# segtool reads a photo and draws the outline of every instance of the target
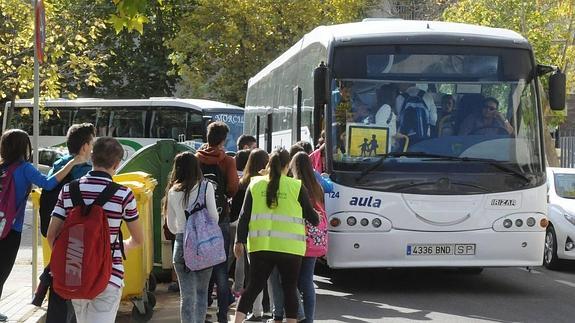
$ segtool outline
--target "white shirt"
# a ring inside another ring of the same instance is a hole
[[[434,102],[432,94],[426,92],[423,96],[423,100],[427,107],[429,111],[430,125],[435,126],[437,119],[437,109]],[[397,114],[399,115],[403,106],[404,98],[401,94],[396,97],[396,104]],[[420,89],[414,86],[409,88],[404,92],[411,96],[417,96],[420,90]]]
[[[388,139],[387,137],[388,143],[388,152],[390,151],[393,143],[392,137],[396,134],[396,117],[392,110],[391,106],[387,104],[383,104],[378,110],[375,116],[375,124],[379,126],[387,127],[389,129],[388,134]]]
[[[180,191],[176,191],[173,187],[169,190],[167,200],[168,207],[167,208],[167,225],[170,231],[175,234],[183,233],[185,232],[186,222],[185,210],[189,205],[195,201],[198,195],[199,184],[196,184],[190,193],[189,199],[185,204],[185,208],[183,202],[184,192]],[[218,215],[215,198],[215,192],[211,183],[207,183],[206,194],[206,206],[210,217],[217,221],[218,221]]]

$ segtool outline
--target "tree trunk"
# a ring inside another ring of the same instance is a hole
[[[560,161],[555,149],[555,144],[553,139],[550,134],[550,131],[546,122],[544,122],[544,132],[543,130],[544,138],[544,142],[546,160],[549,167],[560,167]]]

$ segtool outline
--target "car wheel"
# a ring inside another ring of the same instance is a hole
[[[557,240],[555,231],[552,225],[547,228],[545,239],[544,258],[543,265],[549,269],[557,269],[559,266],[559,260],[557,254]]]

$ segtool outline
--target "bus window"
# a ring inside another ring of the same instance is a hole
[[[89,107],[82,107],[77,109],[74,115],[73,122],[73,124],[88,123],[95,124],[96,122],[97,117],[99,108]]]
[[[111,135],[116,137],[139,138],[143,138],[144,136],[145,122],[146,112],[143,108],[135,107],[130,107],[130,109],[115,110],[112,114],[111,129],[112,130]]]
[[[110,117],[111,111],[110,113],[110,108],[105,107],[98,109],[98,111],[95,126],[97,130],[97,136],[101,137],[102,136],[112,136],[112,134],[110,130],[111,128],[109,123]]]
[[[202,141],[203,139],[204,130],[202,126],[202,115],[198,113],[188,113],[187,121],[186,134],[186,140],[193,140]]]
[[[45,136],[66,136],[67,131],[70,126],[72,113],[69,109],[61,108],[44,108],[41,113],[40,130],[40,135]]]
[[[177,109],[169,109],[158,107],[156,111],[153,112],[151,128],[150,129],[150,137],[155,138],[171,138],[179,141],[179,136],[186,133],[187,112]]]
[[[30,135],[32,135],[33,126],[32,113],[32,107],[23,107],[21,108],[15,108],[14,115],[12,119],[11,126],[7,128],[20,129],[26,131]]]

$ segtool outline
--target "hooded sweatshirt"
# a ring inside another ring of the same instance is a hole
[[[208,148],[201,149],[197,151],[196,156],[202,164],[211,165],[218,165],[220,169],[223,173],[226,179],[227,198],[231,198],[235,195],[238,190],[239,186],[239,179],[237,173],[235,159],[232,157],[226,155],[225,151],[216,147],[206,147]]]

